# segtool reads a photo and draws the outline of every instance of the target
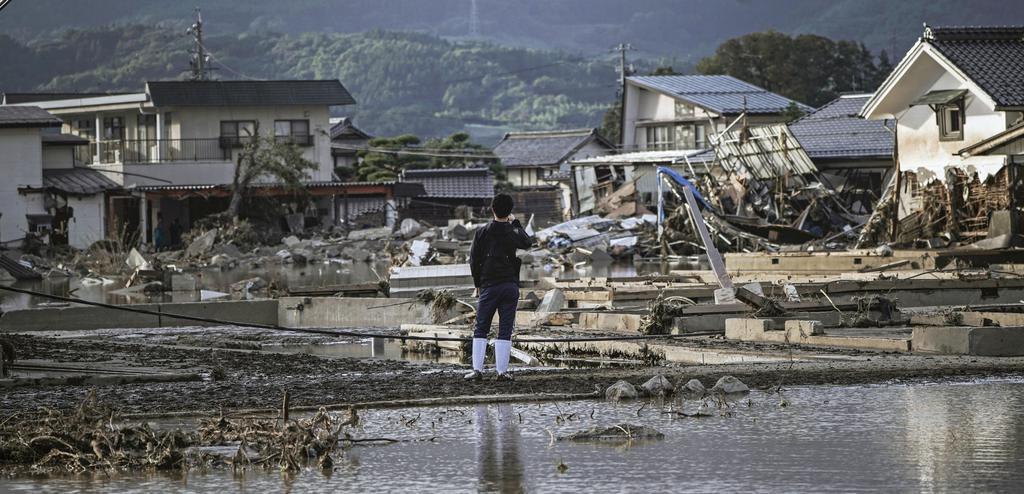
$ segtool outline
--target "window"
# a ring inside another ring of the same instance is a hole
[[[220,125],[220,139],[222,147],[239,147],[252,141],[255,137],[255,121],[247,120],[249,121],[222,121]]]
[[[963,128],[964,120],[963,103],[961,99],[959,102],[938,107],[937,112],[939,123],[940,141],[963,141]]]
[[[309,120],[277,120],[275,123],[275,139],[282,140],[300,146],[312,146],[312,137],[309,131]]]
[[[72,123],[72,133],[81,137],[91,140],[93,139],[95,135],[94,120],[90,119],[84,119],[80,120],[74,120]]]
[[[652,126],[646,128],[646,148],[649,150],[666,150],[673,148],[673,132],[672,126]]]
[[[107,117],[103,119],[103,140],[124,140],[124,123],[122,117]]]
[[[703,125],[697,125],[695,134],[696,136],[696,148],[700,149],[704,149],[708,147],[706,131],[708,129]]]

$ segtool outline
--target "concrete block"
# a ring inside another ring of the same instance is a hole
[[[823,335],[824,331],[820,322],[813,320],[787,320],[785,323],[785,329],[791,341],[799,341],[808,337],[818,335]]]
[[[629,332],[639,332],[641,315],[636,314],[596,313],[582,313],[579,317],[579,326],[586,329],[596,329],[612,331]]]
[[[727,339],[743,341],[762,341],[764,334],[767,329],[767,321],[762,319],[739,318],[725,319],[725,333]]]
[[[960,355],[993,356],[1024,356],[1024,328],[1020,327],[919,327],[913,329],[912,340],[912,347],[915,352]]]
[[[563,310],[566,306],[566,298],[561,289],[553,289],[548,291],[545,294],[537,308],[536,312],[540,313],[557,312]]]

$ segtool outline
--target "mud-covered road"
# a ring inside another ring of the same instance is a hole
[[[203,381],[107,385],[95,387],[101,400],[119,406],[122,413],[156,413],[182,411],[209,411],[279,407],[284,390],[289,393],[293,407],[377,401],[493,394],[588,393],[624,378],[637,384],[660,372],[677,382],[699,377],[707,387],[722,375],[731,374],[753,387],[807,384],[849,384],[878,383],[892,380],[993,375],[1024,372],[1024,358],[955,357],[859,353],[854,361],[849,359],[777,363],[627,368],[559,369],[518,371],[514,382],[508,383],[486,379],[476,383],[462,380],[463,366],[375,359],[325,358],[302,354],[257,353],[227,349],[174,348],[114,340],[74,340],[15,335],[9,337],[19,350],[19,358],[75,362],[109,363],[203,373]],[[41,407],[70,408],[80,402],[93,387],[64,385],[24,387],[0,390],[0,408],[6,414],[35,410]]]

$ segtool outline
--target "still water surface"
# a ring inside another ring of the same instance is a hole
[[[1019,492],[1024,482],[1024,377],[968,382],[916,383],[845,387],[812,386],[787,388],[782,395],[755,392],[730,408],[731,415],[682,419],[659,413],[670,405],[648,405],[637,415],[640,404],[611,404],[595,402],[495,405],[367,411],[359,437],[388,437],[413,441],[389,445],[356,447],[339,458],[330,476],[311,469],[293,476],[261,471],[237,475],[222,471],[183,474],[0,480],[0,492],[353,492],[357,491],[442,492],[681,492],[822,492],[826,491],[973,492]],[[629,445],[583,444],[551,440],[551,435],[560,436],[594,426],[607,426],[625,422],[655,427],[667,436],[661,441]],[[685,402],[685,411],[695,412],[697,402]],[[569,468],[563,474],[555,467],[561,461]],[[403,425],[418,416],[412,426]]]

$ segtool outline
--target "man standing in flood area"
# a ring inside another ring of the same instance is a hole
[[[512,213],[515,204],[509,194],[498,194],[492,199],[491,208],[494,217],[492,221],[476,232],[471,249],[469,260],[476,290],[479,296],[473,342],[472,357],[473,370],[466,375],[466,379],[476,380],[482,377],[490,327],[496,311],[499,317],[499,327],[498,336],[494,343],[497,378],[504,380],[512,379],[508,371],[511,350],[511,339],[519,296],[519,280],[521,261],[516,255],[516,249],[528,249],[535,242]]]

